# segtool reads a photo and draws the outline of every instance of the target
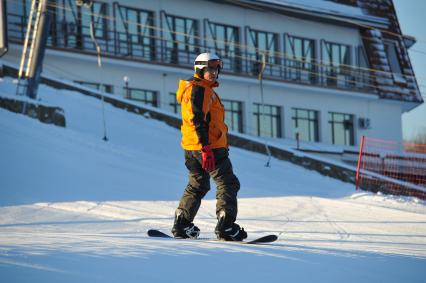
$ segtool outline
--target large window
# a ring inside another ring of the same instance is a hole
[[[113,86],[108,84],[101,84],[92,82],[78,81],[74,81],[77,83],[90,88],[102,91],[108,93],[112,94],[113,92]]]
[[[204,22],[205,26],[206,34],[206,43],[208,51],[215,52],[223,61],[225,70],[237,71],[241,71],[241,55],[239,45],[239,28],[234,26],[227,25],[211,22],[206,19]]]
[[[49,43],[55,46],[62,47],[77,48],[81,48],[83,39],[82,41],[81,12],[81,7],[76,6],[75,1],[59,0],[56,3],[57,5],[55,18],[51,26],[54,36],[48,39]],[[88,42],[89,38],[86,38]]]
[[[92,21],[94,25],[94,34],[97,39],[107,39],[108,35],[107,34],[108,29],[107,22],[108,24],[107,15],[107,4],[99,2],[93,2],[89,9],[91,11],[89,12],[83,9],[81,12],[82,26],[82,31],[83,35],[90,38],[91,34],[90,26]]]
[[[15,1],[7,1],[7,12],[8,36],[8,40],[15,40],[24,41],[25,37],[25,33],[27,25],[27,20],[31,3],[24,0],[17,0]]]
[[[339,113],[333,112],[329,112],[329,122],[331,129],[331,136],[333,144],[346,145],[354,145],[354,136],[353,115],[349,114]]]
[[[281,63],[280,56],[278,56],[279,48],[278,34],[270,32],[255,30],[247,28],[247,38],[248,43],[247,50],[247,54],[248,66],[247,71],[256,74],[259,72],[259,64],[262,60],[264,54],[267,64],[264,73],[268,75],[277,76],[281,76]]]
[[[116,43],[117,53],[126,56],[135,56],[150,60],[155,58],[155,50],[154,46],[155,42],[154,37],[155,35],[153,27],[154,23],[154,17],[153,12],[132,8],[126,7],[115,2],[116,24],[115,26],[116,30]]]
[[[158,92],[150,90],[139,89],[135,88],[128,88],[128,93],[131,99],[143,102],[145,104],[151,105],[152,106],[157,107],[157,100]],[[125,95],[127,91],[125,87],[123,90]]]
[[[339,86],[343,87],[354,83],[350,67],[351,63],[351,49],[349,45],[342,44],[323,41],[322,48],[322,58],[324,66],[324,84],[331,86]]]
[[[108,13],[108,3],[98,1],[94,1],[90,7],[80,6],[76,6],[76,1],[62,0],[52,1],[51,9],[54,9],[52,18],[50,24],[49,36],[47,40],[48,46],[77,49],[90,50],[94,50],[95,46],[91,38],[91,22],[93,22],[94,32],[95,37],[103,52],[111,52],[113,47],[112,33],[109,33],[110,28],[108,24],[111,17]],[[18,0],[16,1],[8,1],[8,14],[7,16],[9,24],[9,38],[23,40],[24,38],[31,6],[31,1],[25,0]]]
[[[198,20],[165,14],[163,11],[162,16],[163,27],[162,32],[164,40],[163,43],[164,55],[163,59],[167,62],[175,64],[192,64],[198,53],[200,53],[199,42],[199,33]]]
[[[369,70],[369,62],[364,48],[362,45],[358,46],[356,50],[358,51],[356,52],[357,58],[357,66],[359,67],[355,75],[357,87],[362,88],[370,88],[372,85],[370,77],[371,76]]]
[[[399,59],[398,59],[396,42],[390,41],[384,41],[384,43],[385,53],[386,53],[390,68],[393,74],[395,81],[400,82],[405,82],[405,80],[403,77]]]
[[[237,132],[242,132],[243,127],[242,114],[242,103],[238,101],[228,100],[222,100],[225,110],[225,122],[230,129]]]
[[[94,1],[90,8],[87,8],[83,6],[76,6],[75,1],[57,0],[56,11],[54,20],[52,24],[52,28],[51,32],[52,36],[49,40],[49,43],[55,46],[76,48],[81,49],[96,49],[91,38],[91,34],[90,25],[93,20],[94,27],[94,34],[99,44],[103,50],[108,50],[108,13],[108,4],[102,2]]]
[[[314,82],[316,78],[315,53],[315,40],[298,37],[295,36],[285,35],[285,49],[286,75],[287,79],[305,82]]]
[[[369,62],[367,57],[366,52],[363,46],[361,44],[357,49],[357,66],[364,69],[369,68]]]
[[[258,136],[273,137],[281,137],[281,108],[278,106],[264,105],[256,103],[252,106],[254,106],[253,118],[254,126],[254,131]]]
[[[315,142],[319,142],[318,125],[318,111],[304,109],[292,108],[292,117],[294,125],[294,128],[298,130],[300,140]]]
[[[172,112],[175,113],[180,114],[181,112],[181,106],[177,101],[176,97],[176,93],[172,92],[170,92],[169,95],[169,105]]]

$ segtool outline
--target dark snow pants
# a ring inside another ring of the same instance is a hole
[[[216,163],[216,169],[209,172],[203,170],[201,164],[202,160],[200,151],[185,151],[185,164],[189,172],[189,180],[179,204],[178,209],[183,210],[186,219],[192,222],[198,211],[202,199],[210,189],[210,177],[212,177],[217,186],[216,197],[216,215],[221,209],[225,210],[227,220],[231,223],[235,222],[237,214],[237,196],[240,186],[238,178],[234,175],[231,162],[229,158],[228,149],[223,148],[213,149]]]

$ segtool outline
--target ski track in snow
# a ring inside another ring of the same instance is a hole
[[[414,198],[390,196],[355,191],[353,186],[285,162],[273,159],[271,168],[264,168],[265,156],[235,148],[230,151],[234,169],[241,182],[238,223],[248,231],[249,239],[272,233],[280,236],[278,241],[267,245],[248,246],[230,243],[187,240],[153,239],[146,235],[147,229],[156,228],[169,234],[173,221],[173,214],[186,183],[186,172],[179,143],[180,133],[162,123],[119,110],[107,104],[105,108],[110,142],[101,141],[100,101],[67,91],[57,91],[45,86],[40,86],[42,102],[62,106],[67,116],[67,129],[39,123],[35,120],[0,109],[0,277],[2,282],[182,282],[181,270],[204,282],[215,282],[227,278],[232,281],[251,282],[281,282],[285,279],[290,282],[424,282],[424,269],[426,257],[426,202]],[[195,222],[201,229],[202,237],[213,238],[215,225],[215,188],[212,182],[212,189],[203,201]],[[0,84],[2,92],[12,89],[9,78]]]

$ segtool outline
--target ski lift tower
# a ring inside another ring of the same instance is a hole
[[[42,67],[50,25],[51,19],[53,13],[52,6],[52,0],[32,0],[27,26],[27,29],[23,47],[20,66],[18,74],[18,84],[16,94],[18,95],[27,96],[33,99],[37,99],[37,92],[40,79],[40,75],[42,71]]]
[[[7,25],[7,20],[6,13],[7,15],[6,9],[7,11],[6,4],[6,0],[0,0],[0,57],[2,57],[8,50],[8,44]]]

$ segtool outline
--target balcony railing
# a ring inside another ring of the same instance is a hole
[[[298,60],[292,60],[288,59],[284,62],[286,62],[285,76],[286,80],[292,81],[300,83],[311,84],[316,84],[318,81],[318,70],[317,66],[309,62],[305,62]]]
[[[336,66],[321,64],[317,61],[309,62],[285,58],[284,54],[267,55],[264,76],[266,78],[301,84],[367,92],[373,92],[374,88],[370,71],[350,66]],[[103,37],[96,37],[104,55],[141,60],[146,62],[159,63],[184,67],[191,67],[196,56],[201,52],[213,50],[213,47],[200,45],[195,46],[184,42],[175,42],[147,35],[129,33],[111,30],[104,31],[96,30]],[[95,53],[96,50],[88,32],[90,27],[84,26],[78,29],[73,23],[57,23],[52,30],[48,40],[48,47]],[[224,62],[224,71],[233,74],[249,76],[257,76],[259,66],[262,56],[257,53],[251,53],[246,50],[229,51],[214,49],[214,51],[220,55]],[[10,42],[24,43],[26,29],[26,20],[24,16],[8,13],[8,34]]]

